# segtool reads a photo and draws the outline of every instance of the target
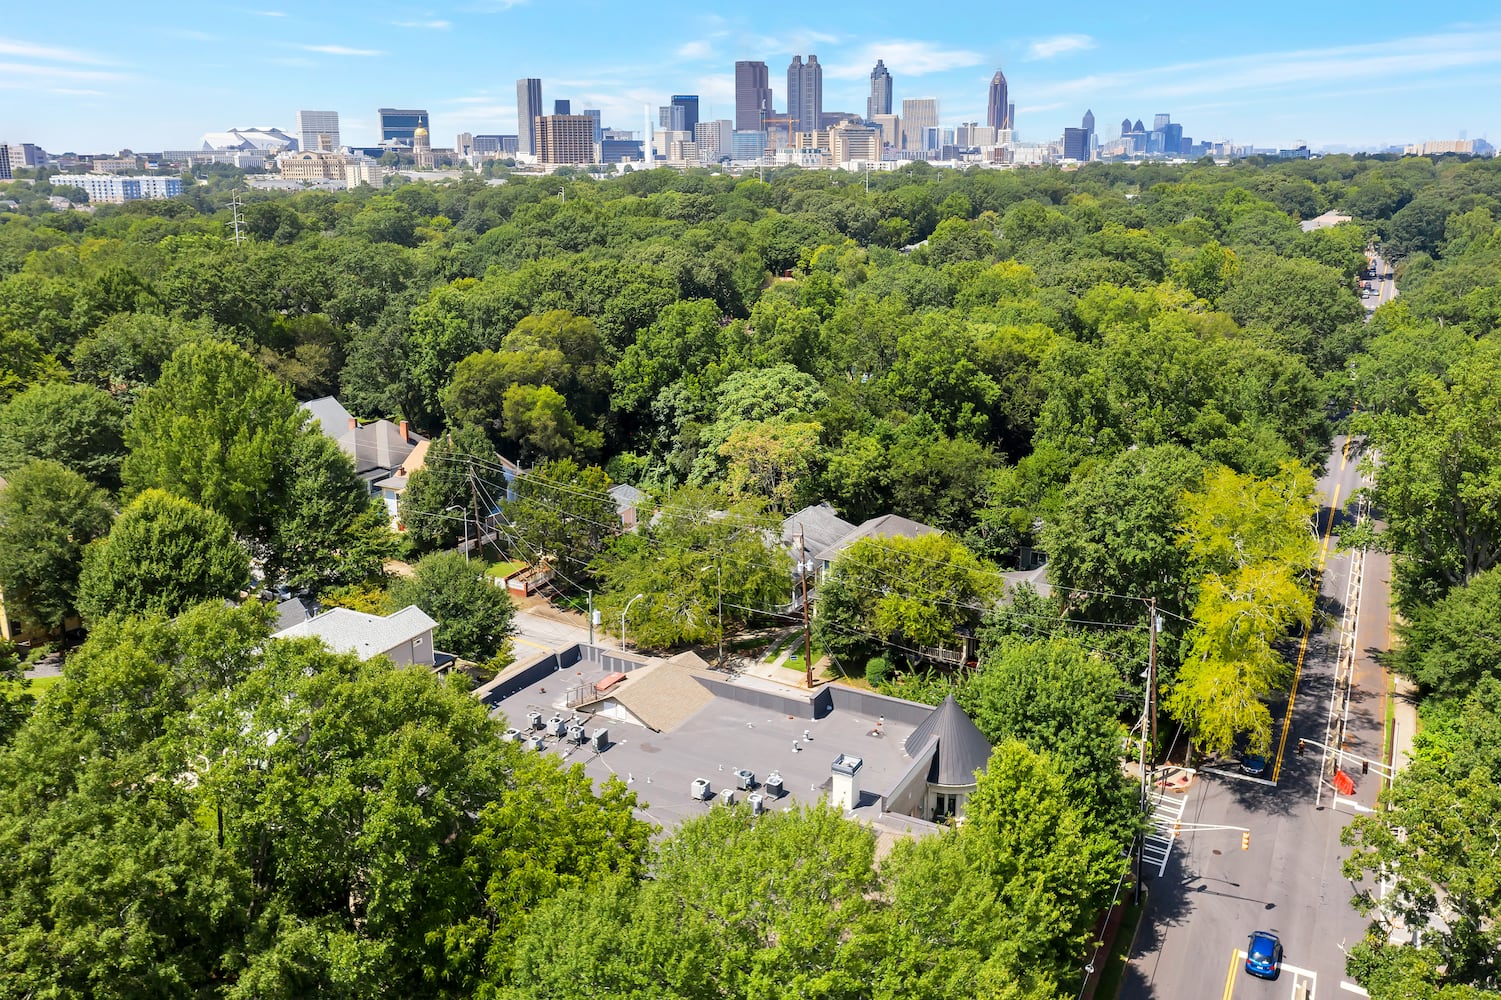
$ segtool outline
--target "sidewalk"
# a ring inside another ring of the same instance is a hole
[[[1414,739],[1418,731],[1417,688],[1410,680],[1393,675],[1392,699],[1392,731],[1390,735],[1390,745],[1391,753],[1388,761],[1394,770],[1401,770],[1410,761]]]

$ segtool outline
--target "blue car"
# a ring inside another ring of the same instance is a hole
[[[1273,933],[1266,931],[1256,931],[1250,935],[1245,966],[1247,972],[1251,975],[1270,980],[1276,980],[1280,972],[1283,950],[1279,938]]]

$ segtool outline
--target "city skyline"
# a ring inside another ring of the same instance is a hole
[[[735,62],[766,62],[776,111],[788,111],[784,69],[795,54],[816,54],[823,69],[823,111],[865,112],[875,60],[891,71],[896,108],[905,99],[934,97],[946,127],[986,119],[989,81],[998,68],[1007,78],[1020,138],[1051,141],[1091,106],[1105,123],[1169,112],[1201,138],[1260,145],[1371,146],[1468,135],[1498,137],[1497,112],[1485,98],[1501,81],[1501,20],[1475,0],[1446,5],[1444,19],[1421,25],[1380,15],[1399,11],[1394,3],[1369,3],[1358,19],[1347,11],[1307,11],[1280,0],[1253,11],[1219,11],[1158,19],[1101,5],[1072,10],[1067,20],[1047,11],[1019,11],[981,43],[974,26],[988,8],[959,2],[915,33],[910,17],[897,9],[829,5],[785,31],[769,27],[788,18],[709,15],[679,3],[665,3],[655,25],[673,24],[674,32],[650,32],[614,7],[518,0],[481,0],[414,15],[373,16],[366,8],[334,1],[313,10],[194,10],[192,28],[67,15],[35,6],[15,10],[0,33],[0,87],[6,107],[0,140],[36,142],[52,151],[183,148],[208,131],[259,125],[294,130],[299,109],[338,111],[343,143],[374,144],[379,107],[428,108],[435,145],[450,146],[456,133],[517,133],[516,79],[541,78],[546,98],[602,110],[604,126],[639,130],[643,107],[658,108],[676,94],[699,94],[702,120],[735,118]],[[275,71],[249,78],[236,50],[253,45]],[[485,53],[483,75],[462,54],[466,45]]]

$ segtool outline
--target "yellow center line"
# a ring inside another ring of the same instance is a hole
[[[1311,622],[1309,628],[1304,630],[1295,664],[1295,670],[1289,693],[1289,699],[1276,755],[1271,779],[1275,784],[1279,779],[1281,766],[1290,729],[1295,701],[1301,673],[1313,627]],[[1338,508],[1341,484],[1337,481],[1329,505],[1330,513],[1322,535],[1317,565],[1315,599],[1321,585],[1332,535],[1332,527]],[[1340,474],[1348,465],[1348,438],[1341,450]]]
[[[540,650],[547,651],[551,651],[553,647],[548,646],[534,642],[518,636],[512,636],[512,641],[518,643]]]
[[[1241,954],[1238,950],[1232,949],[1227,977],[1224,988],[1222,1000],[1231,1000],[1233,992],[1237,970]]]

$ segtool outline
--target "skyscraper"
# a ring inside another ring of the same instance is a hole
[[[555,99],[553,113],[555,115],[571,115],[571,100],[567,99]]]
[[[536,155],[535,122],[542,114],[542,81],[538,78],[525,78],[517,80],[518,152],[527,155]]]
[[[416,129],[429,127],[428,112],[424,109],[404,109],[382,108],[377,110],[381,141],[396,140],[411,145]]]
[[[300,149],[305,152],[335,151],[341,146],[338,111],[300,110],[297,115]],[[324,150],[325,143],[329,149]]]
[[[9,147],[4,144],[0,144],[0,180],[11,180],[13,175],[9,154]]]
[[[879,58],[870,75],[870,93],[867,100],[866,121],[875,121],[877,115],[889,115],[892,109],[893,87],[892,76]]]
[[[1002,71],[998,69],[993,76],[990,84],[986,125],[998,129],[1013,129],[1014,106],[1009,101],[1009,93],[1006,79]]]
[[[1063,158],[1082,162],[1089,160],[1089,132],[1084,128],[1066,127],[1063,131]]]
[[[763,131],[762,119],[772,114],[772,92],[769,86],[768,68],[763,61],[737,61],[735,65],[735,130],[740,131]]]
[[[809,54],[807,64],[803,63],[801,56],[794,56],[787,72],[787,115],[795,121],[794,132],[813,132],[819,130],[822,111],[822,68],[815,55]]]
[[[908,150],[919,150],[928,149],[927,140],[930,129],[935,129],[938,125],[938,101],[934,97],[920,99],[905,99],[902,103],[900,122],[902,140],[901,147]]]
[[[664,106],[660,106],[658,110],[659,115],[658,123],[662,129],[672,131],[688,131],[685,127],[686,115],[686,110],[682,105],[671,104]]]
[[[1132,122],[1128,117],[1122,120],[1120,128],[1122,137],[1132,133]]]
[[[602,111],[599,109],[586,109],[582,110],[582,114],[593,119],[595,126],[595,142],[601,142],[603,137],[602,120]]]
[[[699,121],[699,99],[697,95],[673,95],[670,102],[672,106],[683,108],[683,123],[680,129],[692,132]]]
[[[536,152],[539,162],[547,164],[586,164],[594,162],[593,119],[583,115],[538,116],[535,123],[535,136]]]
[[[1154,115],[1153,131],[1160,131],[1172,121],[1169,113],[1158,113]]]
[[[1095,119],[1092,110],[1087,110],[1081,122],[1081,127],[1088,133],[1094,133],[1095,129]]]

